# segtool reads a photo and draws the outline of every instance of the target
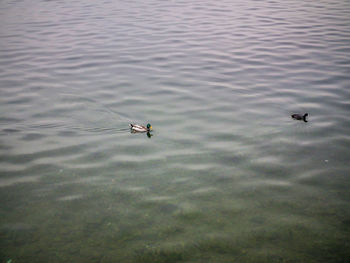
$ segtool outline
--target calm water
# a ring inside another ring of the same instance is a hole
[[[296,0],[256,1],[249,0],[215,1],[211,0],[171,1],[154,0],[114,1],[77,0],[73,1],[1,0],[0,6],[0,262],[262,262],[350,262],[350,165],[350,2],[345,0],[306,1]],[[144,134],[130,134],[128,122],[151,123],[154,129],[150,139]],[[309,112],[309,122],[292,120],[290,114]]]

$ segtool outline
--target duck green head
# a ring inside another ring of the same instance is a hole
[[[152,128],[151,124],[148,123],[147,126],[147,128],[149,131],[153,129]]]

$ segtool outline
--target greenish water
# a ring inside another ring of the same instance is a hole
[[[0,262],[316,262],[350,262],[350,239],[349,175],[350,151],[350,25],[348,21],[350,4],[345,1],[190,1],[76,1],[6,1],[0,4]],[[129,122],[152,125],[154,129],[150,138],[145,134],[132,134],[128,128]],[[291,113],[309,113],[308,122],[292,120]]]

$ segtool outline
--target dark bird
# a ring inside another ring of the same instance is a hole
[[[308,122],[306,118],[308,115],[308,113],[303,114],[305,115],[297,114],[292,114],[291,117],[296,120],[303,120],[304,122]]]

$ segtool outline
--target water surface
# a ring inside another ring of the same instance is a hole
[[[0,262],[27,262],[349,262],[350,245],[349,169],[350,158],[350,4],[346,1],[281,1],[210,1],[79,1],[3,0],[0,7]],[[130,134],[128,122],[151,123],[154,129],[150,138],[143,134]],[[292,120],[290,114],[309,112],[309,122]]]

